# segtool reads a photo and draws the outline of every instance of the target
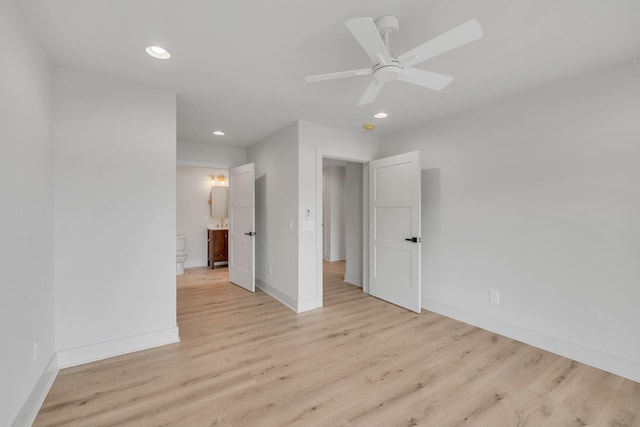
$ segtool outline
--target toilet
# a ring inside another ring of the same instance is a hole
[[[184,235],[176,235],[177,244],[176,263],[176,275],[184,275],[184,263],[187,258],[186,245],[186,241],[187,237]]]

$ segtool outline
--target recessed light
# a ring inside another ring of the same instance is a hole
[[[375,129],[375,124],[373,123],[367,123],[363,125],[363,128],[368,131]]]
[[[171,55],[167,50],[161,47],[157,46],[147,46],[146,49],[147,54],[148,54],[153,57],[159,59],[168,59],[172,56]]]
[[[220,130],[217,130],[213,132],[214,135],[219,136],[224,136],[225,134],[226,133]]]
[[[384,112],[379,112],[374,115],[375,118],[379,119],[383,119],[389,116],[388,115],[388,114]]]

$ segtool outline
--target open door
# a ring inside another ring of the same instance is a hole
[[[229,181],[229,258],[228,263],[229,281],[252,292],[255,292],[255,194],[255,171],[254,164],[250,163],[230,170]]]
[[[420,252],[421,248],[420,227],[420,167],[419,152],[415,151],[386,158],[370,161],[369,167],[369,294],[420,314],[421,309]]]

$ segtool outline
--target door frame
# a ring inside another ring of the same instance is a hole
[[[368,250],[369,224],[368,207],[369,194],[368,179],[368,163],[375,159],[375,155],[371,155],[360,153],[355,153],[347,151],[316,148],[316,212],[323,212],[323,194],[322,190],[323,180],[323,157],[360,163],[363,164],[363,255],[363,292],[369,293],[368,271],[369,263]],[[320,222],[316,228],[316,293],[320,298],[322,302],[322,306],[324,305],[323,296],[323,230]]]

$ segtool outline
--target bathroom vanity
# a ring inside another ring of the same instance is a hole
[[[215,267],[215,262],[228,261],[228,229],[207,229],[208,235],[208,264],[213,270]]]
[[[211,207],[210,216],[207,223],[208,243],[208,264],[213,270],[216,263],[224,262],[228,261],[228,194],[229,186],[222,186],[218,184],[211,187],[210,200]],[[226,179],[228,184],[228,176]]]

